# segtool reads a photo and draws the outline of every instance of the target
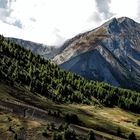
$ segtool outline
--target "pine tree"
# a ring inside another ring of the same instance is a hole
[[[129,136],[128,140],[137,140],[136,136],[134,132],[132,132]]]
[[[96,140],[95,137],[95,135],[93,131],[89,131],[88,136],[88,140]]]

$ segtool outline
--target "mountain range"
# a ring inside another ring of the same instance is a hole
[[[44,47],[43,45],[17,39],[13,40],[23,46],[28,46],[28,49],[30,49],[34,52],[40,54],[44,57],[51,60],[62,68],[67,71],[73,72],[84,77],[88,79],[102,82],[106,82],[114,86],[120,86],[118,87],[128,88],[136,90],[140,90],[140,24],[129,18],[126,17],[114,18],[108,21],[99,27],[95,29],[78,35],[66,41],[60,48],[54,47]]]

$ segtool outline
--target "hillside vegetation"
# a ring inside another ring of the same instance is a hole
[[[29,90],[35,94],[38,93],[51,99],[56,102],[61,103],[71,103],[94,104],[102,104],[110,107],[117,106],[121,108],[135,112],[140,113],[140,94],[133,91],[128,90],[119,88],[116,88],[104,83],[100,83],[86,80],[83,78],[74,74],[66,72],[61,69],[52,63],[43,59],[39,55],[35,55],[30,51],[26,50],[20,46],[6,39],[2,36],[0,36],[0,78],[6,80],[12,87],[15,84],[19,86],[22,86]]]
[[[96,136],[96,140],[122,140],[127,139],[130,134],[134,132],[138,140],[140,139],[140,128],[137,124],[137,121],[140,117],[140,115],[129,112],[115,107],[113,108],[93,106],[94,105],[66,104],[57,104],[50,100],[39,94],[34,94],[25,89],[26,88],[16,86],[12,87],[7,85],[3,82],[0,82],[0,140],[6,139],[13,140],[15,139],[13,137],[17,135],[19,138],[28,136],[29,139],[42,140],[44,134],[47,134],[47,138],[52,140],[53,132],[63,136],[63,127],[66,126],[79,137],[83,137],[77,140],[82,140],[82,138],[86,138],[90,130],[92,130]],[[79,122],[78,125],[73,124],[69,124],[68,115],[71,116],[77,116],[79,121],[75,122],[75,123]],[[33,122],[40,125],[35,126],[35,130],[31,128]],[[7,107],[7,111],[2,110],[2,105],[6,105],[4,106]],[[23,110],[28,109],[26,116],[24,116]],[[48,124],[50,127],[50,123],[54,128],[52,129],[48,128]],[[10,120],[18,120],[17,124]],[[22,132],[22,128],[26,129],[26,133]],[[58,125],[62,129],[60,131]],[[8,111],[13,110],[13,113]],[[6,119],[10,117],[12,119]],[[27,124],[26,126],[26,122],[28,122]]]

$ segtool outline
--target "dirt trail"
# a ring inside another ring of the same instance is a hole
[[[15,114],[22,117],[34,119],[37,119],[45,121],[53,122],[57,123],[59,122],[60,124],[64,122],[63,121],[62,118],[58,118],[54,116],[48,115],[48,111],[43,110],[33,106],[25,104],[19,102],[15,102],[5,101],[0,100],[0,109],[2,109]]]
[[[0,109],[10,112],[17,115],[21,117],[30,118],[34,120],[40,120],[48,122],[52,122],[58,125],[63,124],[61,123],[65,123],[63,119],[62,118],[58,118],[54,116],[48,115],[48,111],[46,111],[42,109],[29,105],[15,101],[13,102],[8,101],[4,101],[0,100]],[[76,133],[76,134],[86,137],[90,129],[83,127],[72,124],[70,124],[69,127],[70,129],[75,131]],[[96,139],[99,140],[111,140],[111,139],[103,137],[102,135],[98,134],[96,134]],[[120,140],[122,140],[121,138]]]
[[[90,129],[80,126],[72,124],[70,124],[69,127],[73,132],[73,129],[76,133],[76,134],[86,137],[88,133],[91,129]],[[105,137],[101,135],[96,133],[95,138],[96,136],[96,140],[114,140],[114,137],[113,139],[114,135],[112,138]],[[122,138],[121,138],[117,138],[117,140],[126,140]]]

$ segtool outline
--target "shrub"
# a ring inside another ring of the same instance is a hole
[[[43,132],[42,134],[44,137],[48,137],[49,136],[47,132]]]
[[[117,130],[117,136],[121,136],[122,134],[120,127],[118,127]]]
[[[89,131],[88,135],[88,139],[86,140],[96,140],[95,137],[95,135],[93,131]]]
[[[134,132],[133,132],[129,135],[128,140],[137,140],[137,139]]]
[[[56,140],[63,140],[63,137],[61,133],[55,132],[53,134],[53,138],[51,139]]]
[[[137,121],[137,125],[140,126],[140,117]]]
[[[64,131],[64,138],[67,140],[77,140],[76,135],[74,131],[71,131],[68,129]]]
[[[75,114],[66,114],[64,118],[67,123],[79,124],[80,121],[77,115]]]

